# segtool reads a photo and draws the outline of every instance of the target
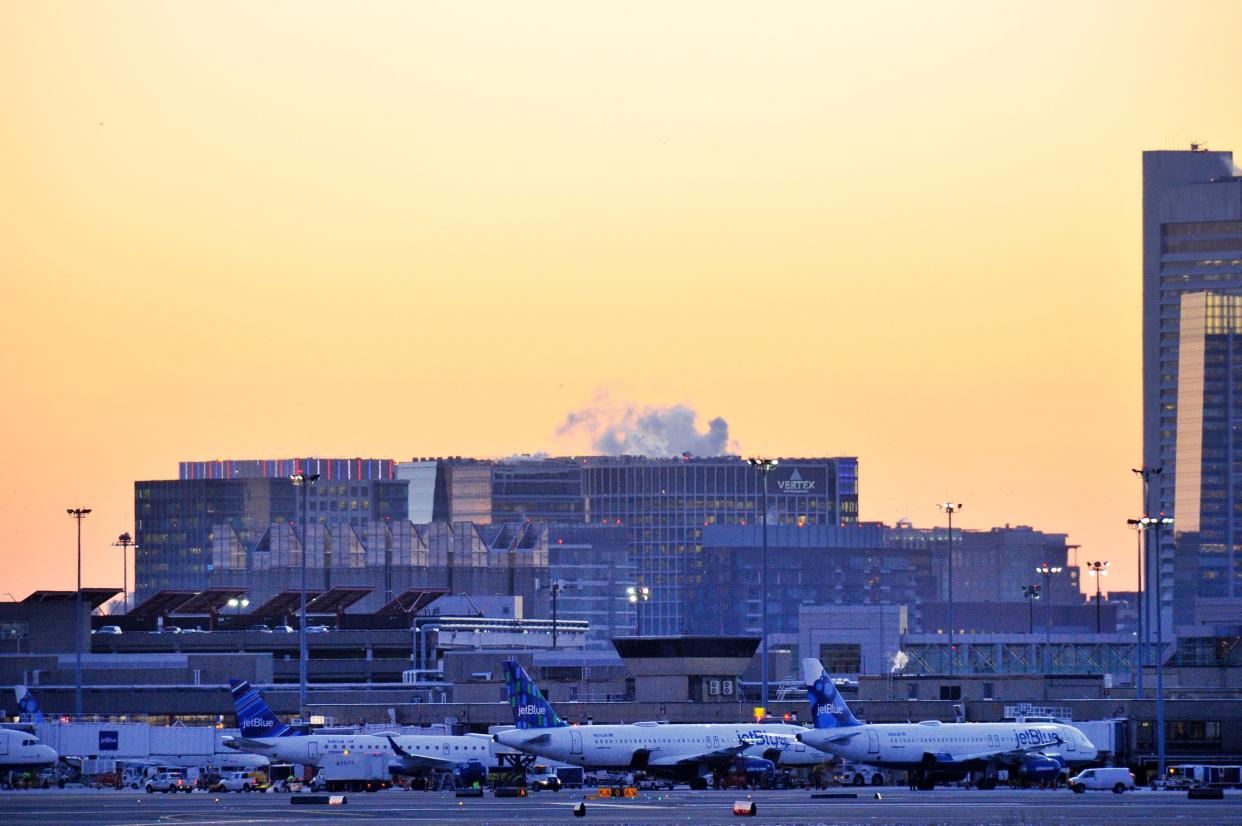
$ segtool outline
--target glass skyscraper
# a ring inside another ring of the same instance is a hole
[[[1197,620],[1195,615],[1229,616],[1220,612],[1232,599],[1235,618],[1242,607],[1242,484],[1242,439],[1237,435],[1242,425],[1242,296],[1200,292],[1181,295],[1180,314],[1175,509],[1175,563],[1173,573],[1174,621],[1180,624]]]
[[[1150,512],[1173,517],[1175,534],[1157,544],[1153,540],[1144,586],[1153,596],[1157,564],[1162,580],[1158,603],[1167,621],[1178,623],[1194,621],[1197,599],[1222,588],[1213,541],[1203,544],[1199,536],[1209,514],[1228,529],[1221,537],[1232,537],[1242,516],[1228,497],[1242,475],[1242,467],[1231,462],[1238,438],[1233,429],[1229,376],[1217,373],[1219,352],[1229,348],[1220,327],[1209,315],[1229,312],[1210,297],[1242,296],[1242,178],[1235,174],[1232,153],[1193,151],[1153,151],[1143,155],[1143,463],[1162,472],[1152,477]],[[1204,348],[1206,373],[1198,375],[1194,353],[1182,359],[1181,347]],[[1183,337],[1183,312],[1195,326]],[[1206,580],[1199,573],[1202,565],[1218,574]],[[1229,593],[1236,593],[1235,577],[1227,577]],[[1237,557],[1237,546],[1226,549],[1224,558]],[[1180,434],[1182,426],[1197,428],[1192,433]],[[1182,376],[1183,367],[1191,367],[1194,375]],[[1223,415],[1225,427],[1217,427]]]

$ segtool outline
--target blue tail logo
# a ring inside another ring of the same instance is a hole
[[[266,738],[286,736],[292,732],[289,726],[283,724],[262,698],[259,692],[246,681],[230,680],[230,688],[234,704],[237,723],[242,737],[247,738]]]
[[[531,679],[515,660],[505,660],[502,664],[504,670],[506,699],[511,707],[517,729],[536,729],[561,727],[569,725],[559,717]]]
[[[863,725],[849,709],[836,687],[818,660],[807,658],[802,661],[803,676],[807,686],[807,695],[811,710],[811,716],[816,729],[838,728]]]
[[[27,715],[36,723],[45,723],[46,719],[40,709],[32,693],[25,686],[19,685],[14,687],[19,710],[23,715]]]

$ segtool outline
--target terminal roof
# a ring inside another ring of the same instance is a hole
[[[426,607],[440,597],[448,593],[446,589],[409,588],[379,609],[374,613],[382,615],[414,614]]]
[[[88,603],[92,611],[122,592],[120,588],[82,588],[81,592],[83,600]],[[68,601],[76,598],[77,590],[37,590],[21,601],[26,603]]]
[[[307,614],[340,613],[372,592],[373,588],[363,587],[334,587],[307,603]]]

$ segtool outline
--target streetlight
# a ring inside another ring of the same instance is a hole
[[[1138,574],[1136,600],[1137,626],[1136,630],[1137,648],[1135,685],[1136,689],[1136,699],[1142,698],[1144,692],[1143,683],[1143,673],[1145,664],[1144,619],[1143,588],[1145,563],[1143,545],[1146,530],[1146,526],[1142,519],[1128,519],[1127,524],[1133,526],[1136,530],[1136,555]]]
[[[1163,676],[1163,666],[1164,654],[1162,633],[1163,627],[1162,569],[1161,546],[1163,529],[1173,524],[1173,518],[1162,515],[1155,517],[1144,517],[1143,522],[1148,530],[1154,529],[1156,534],[1155,593],[1155,622],[1156,673],[1157,681],[1156,692],[1158,771],[1162,778],[1165,774],[1165,734]]]
[[[77,586],[75,602],[75,713],[79,719],[83,713],[82,698],[82,629],[81,618],[82,614],[81,553],[81,522],[92,510],[88,508],[72,508],[67,510],[67,514],[77,521]]]
[[[1028,602],[1029,613],[1028,628],[1028,634],[1033,634],[1033,603],[1040,598],[1041,586],[1036,584],[1022,586],[1023,594]]]
[[[241,609],[247,607],[251,603],[247,598],[243,597],[241,598],[231,598],[227,600],[228,607],[235,609],[235,614],[240,615]]]
[[[301,489],[301,514],[302,532],[301,541],[302,545],[300,571],[300,602],[299,645],[300,658],[299,667],[299,705],[303,710],[307,703],[307,669],[308,655],[306,631],[306,583],[308,542],[307,513],[307,500],[308,488],[316,483],[320,476],[318,473],[308,474],[298,471],[290,476],[291,483],[296,487]]]
[[[112,543],[112,547],[119,547],[122,549],[123,569],[123,581],[122,579],[124,608],[126,615],[128,612],[128,584],[127,563],[128,549],[133,548],[137,549],[138,547],[133,541],[132,537],[128,532],[124,532],[118,538],[117,542]]]
[[[649,601],[651,592],[649,587],[642,585],[637,586],[630,586],[626,588],[627,598],[630,603],[635,605],[636,617],[636,636],[642,637],[642,605]]]
[[[1142,510],[1143,518],[1139,520],[1130,520],[1132,524],[1142,525],[1141,534],[1142,549],[1139,570],[1138,592],[1137,596],[1139,621],[1138,673],[1136,687],[1136,696],[1141,698],[1144,693],[1144,674],[1147,649],[1150,643],[1150,617],[1144,617],[1145,613],[1150,610],[1150,596],[1145,593],[1144,582],[1150,588],[1151,576],[1146,567],[1150,562],[1150,539],[1147,520],[1151,512],[1150,491],[1152,478],[1161,474],[1163,469],[1161,466],[1151,467],[1144,465],[1138,468],[1132,468],[1132,472],[1142,478]]]
[[[1107,575],[1110,561],[1095,561],[1086,563],[1089,574],[1095,578],[1096,586],[1096,606],[1097,634],[1100,634],[1102,630],[1101,623],[1101,578]]]
[[[1050,661],[1049,657],[1052,619],[1052,604],[1050,587],[1052,575],[1061,573],[1063,569],[1061,566],[1053,566],[1045,562],[1034,570],[1044,576],[1044,585],[1043,592],[1049,600],[1046,616],[1046,638],[1043,656],[1043,670],[1046,676],[1049,670]]]
[[[954,643],[953,592],[952,519],[955,512],[961,509],[962,504],[958,503],[946,502],[937,505],[938,509],[947,514],[948,518],[948,630],[949,634],[948,641],[949,676],[954,676]]]
[[[768,570],[768,476],[772,469],[778,465],[778,460],[758,457],[747,459],[748,464],[762,475],[762,545],[761,578],[761,663],[762,704],[766,706],[769,693],[768,637],[768,601],[767,592]]]

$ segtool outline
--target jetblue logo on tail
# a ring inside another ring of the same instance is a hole
[[[818,661],[809,658],[803,660],[803,676],[807,683],[807,695],[815,728],[819,729],[857,726],[862,724],[851,712],[835,686]]]
[[[520,729],[535,729],[561,727],[568,725],[557,714],[531,679],[516,661],[507,660],[502,663],[505,676],[505,687],[506,699],[512,710],[516,727]]]
[[[230,680],[230,687],[234,703],[236,716],[241,736],[247,738],[288,736],[293,731],[280,720],[264,701],[258,691],[253,689],[247,681]]]

